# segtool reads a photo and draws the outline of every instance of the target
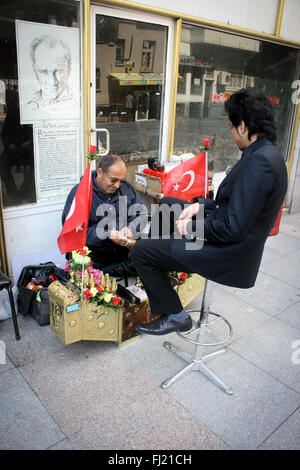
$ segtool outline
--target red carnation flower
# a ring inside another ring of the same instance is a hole
[[[204,139],[204,145],[205,147],[209,147],[210,145],[210,140],[208,139]]]
[[[89,300],[90,297],[92,297],[92,295],[89,290],[90,289],[85,289],[87,290],[83,290],[85,291],[83,292],[85,300]]]
[[[97,149],[98,148],[94,145],[90,145],[89,147],[89,151],[92,155],[96,153]]]
[[[180,274],[180,279],[182,280],[186,280],[187,278],[187,273],[184,273],[184,272]]]
[[[114,306],[116,306],[120,303],[121,299],[120,297],[114,296],[112,299],[112,303],[113,301]]]
[[[103,292],[103,286],[95,285],[97,286],[95,286],[98,292],[99,293]]]

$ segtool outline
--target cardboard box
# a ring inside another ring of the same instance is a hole
[[[135,174],[135,178],[134,185],[135,189],[143,193],[146,193],[147,191],[148,182],[147,178],[145,174],[141,172],[136,172]]]
[[[161,189],[161,179],[157,177],[150,175],[145,174],[137,171],[135,174],[135,180],[134,185],[135,189],[156,198],[161,198],[163,195]]]

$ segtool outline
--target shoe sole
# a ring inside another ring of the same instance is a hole
[[[187,328],[185,327],[179,328],[175,330],[176,329],[166,332],[156,332],[141,330],[140,331],[139,327],[135,328],[141,333],[149,334],[157,336],[162,335],[164,335],[176,332],[185,332],[190,330],[194,327],[193,326],[192,324],[191,326]]]

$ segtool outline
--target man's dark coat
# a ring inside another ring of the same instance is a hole
[[[271,143],[267,138],[261,138],[245,149],[241,158],[222,182],[218,190],[215,200],[198,200],[205,204],[205,213],[209,213],[204,220],[204,235],[205,241],[201,250],[185,250],[186,240],[174,240],[171,250],[173,258],[194,272],[221,284],[242,288],[248,288],[254,285],[260,264],[265,242],[274,224],[287,190],[287,174],[285,162],[278,148]]]
[[[115,261],[114,257],[118,253],[123,253],[126,258],[128,257],[128,249],[117,245],[108,238],[110,231],[109,229],[106,237],[102,239],[99,237],[100,233],[98,224],[108,215],[97,215],[98,208],[103,205],[109,205],[114,210],[115,218],[115,226],[111,227],[118,230],[130,224],[142,211],[130,216],[130,208],[137,204],[141,204],[141,202],[132,186],[128,182],[124,182],[114,194],[106,194],[101,191],[96,181],[97,171],[93,170],[92,175],[93,191],[87,231],[86,244],[92,251],[91,257],[95,262],[103,256],[109,260],[111,255],[113,261]],[[69,211],[78,186],[77,184],[71,190],[67,198],[62,215],[62,222],[63,224]],[[126,197],[125,210],[127,216],[125,222],[120,211],[120,196]],[[147,222],[147,214],[145,213],[144,218]]]

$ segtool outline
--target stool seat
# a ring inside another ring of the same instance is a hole
[[[15,308],[14,300],[12,290],[12,282],[10,278],[5,274],[1,271],[0,272],[0,291],[3,289],[7,289],[9,297],[10,304],[13,322],[15,335],[16,340],[20,340],[19,328],[18,327],[17,316]]]

